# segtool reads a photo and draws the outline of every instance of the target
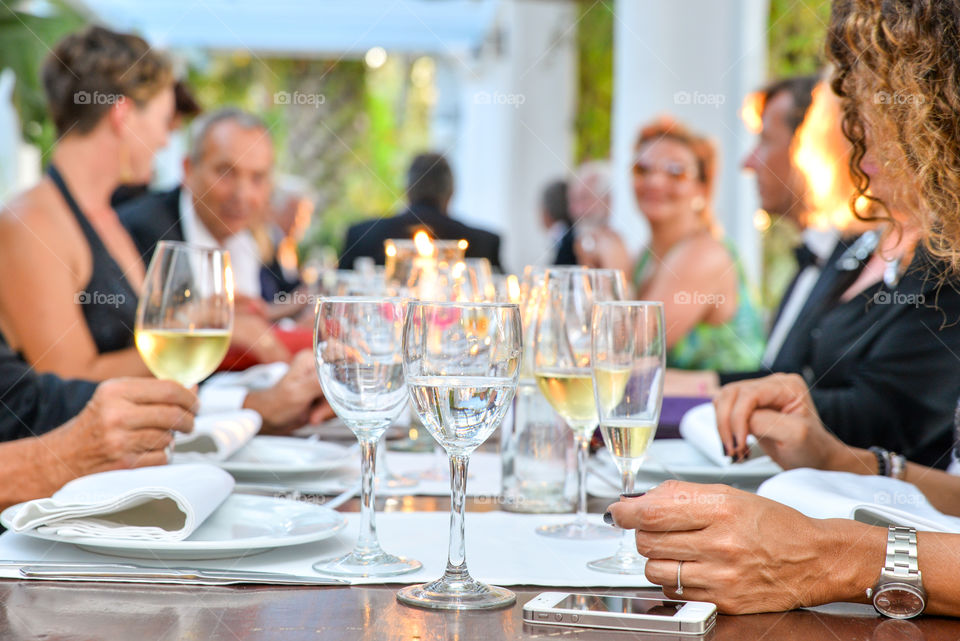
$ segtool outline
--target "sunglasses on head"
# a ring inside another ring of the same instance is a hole
[[[634,176],[644,178],[658,171],[662,172],[669,178],[675,181],[681,181],[694,176],[694,171],[687,165],[680,162],[667,162],[657,165],[640,161],[636,161],[632,167],[632,172]]]

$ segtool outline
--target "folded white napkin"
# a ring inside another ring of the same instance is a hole
[[[158,466],[127,470],[119,470],[90,475],[71,481],[49,498],[34,500],[24,504],[11,520],[11,529],[18,532],[32,529],[63,536],[88,537],[165,541],[174,541],[186,539],[232,492],[235,482],[229,474],[217,467],[205,464]]]
[[[875,475],[867,476],[841,472],[815,470],[804,468],[784,472],[764,482],[758,490],[758,494],[787,505],[813,518],[849,518],[875,525],[887,526],[891,524],[913,527],[919,530],[960,533],[960,518],[943,514],[932,506],[916,486],[900,480]]]
[[[718,430],[715,409],[713,403],[706,403],[692,408],[683,415],[679,427],[679,431],[682,438],[711,462],[722,467],[734,465],[731,457],[725,454],[722,442]],[[746,460],[735,464],[740,466],[749,465],[768,465],[771,459],[763,453],[753,435],[748,435],[747,440],[750,452]]]
[[[281,362],[254,366],[239,372],[224,372],[213,375],[199,387],[200,414],[213,414],[240,409],[248,393],[253,390],[267,389],[277,384],[289,370],[289,364]]]
[[[228,412],[198,416],[195,420],[193,431],[188,434],[176,433],[173,463],[211,461],[224,461],[248,443],[258,432],[262,424],[262,417],[254,410],[240,410],[233,412]]]

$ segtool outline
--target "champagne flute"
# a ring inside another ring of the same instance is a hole
[[[592,318],[592,381],[600,422],[600,428],[605,444],[621,474],[624,494],[633,493],[635,479],[657,427],[662,403],[665,366],[665,337],[663,304],[658,302],[636,301],[605,302],[595,302]],[[624,530],[619,549],[613,556],[589,562],[588,567],[595,570],[618,574],[643,574],[645,560],[637,551],[633,530]]]
[[[376,531],[374,493],[377,445],[387,428],[398,418],[407,401],[401,354],[404,310],[402,299],[345,296],[322,298],[318,303],[314,339],[317,371],[325,397],[338,416],[357,437],[361,448],[361,515],[360,532],[353,551],[341,557],[319,561],[313,566],[316,571],[330,575],[362,577],[394,576],[414,571],[421,567],[421,562],[385,553],[379,543]]]
[[[590,360],[592,309],[595,301],[623,299],[624,286],[622,273],[617,270],[597,270],[578,268],[568,269],[547,269],[540,309],[537,316],[533,350],[534,374],[541,391],[556,411],[574,432],[577,451],[578,498],[576,517],[573,522],[536,528],[539,534],[560,538],[581,540],[613,537],[617,534],[608,527],[588,523],[586,516],[586,479],[590,439],[598,423],[597,410],[592,388]]]
[[[175,381],[188,388],[194,386],[214,372],[225,356],[230,343],[234,314],[233,276],[228,252],[195,246],[180,242],[160,241],[147,270],[143,293],[138,304],[134,331],[136,347],[147,367],[157,378]],[[167,447],[168,461],[173,453],[173,445]]]
[[[430,583],[410,586],[398,592],[398,600],[404,604],[433,609],[475,610],[497,608],[513,604],[517,598],[511,591],[479,582],[469,575],[465,553],[464,526],[467,471],[470,454],[492,434],[509,408],[518,382],[522,345],[519,307],[514,304],[490,303],[444,303],[410,302],[404,331],[403,364],[412,406],[431,435],[443,446],[449,457],[451,480],[451,516],[447,566],[443,577]]]

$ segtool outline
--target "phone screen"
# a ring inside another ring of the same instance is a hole
[[[638,598],[619,596],[610,596],[586,594],[568,594],[565,598],[556,604],[554,608],[598,612],[603,612],[652,615],[657,616],[672,617],[684,606],[686,602],[676,601]]]

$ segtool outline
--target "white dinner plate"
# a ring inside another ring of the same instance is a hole
[[[255,436],[250,442],[227,459],[216,464],[236,477],[279,477],[329,471],[350,463],[353,455],[349,448],[339,444],[294,437],[274,436]]]
[[[83,549],[102,554],[132,558],[170,560],[196,560],[240,557],[260,553],[273,549],[318,541],[335,535],[347,523],[343,515],[323,506],[274,497],[238,494],[232,494],[224,502],[189,538],[178,541],[147,541],[98,537],[64,536],[32,530],[19,533],[26,536],[61,543],[71,543]],[[0,523],[9,528],[14,516],[24,504],[17,504],[0,513]]]
[[[767,456],[723,467],[716,465],[683,439],[656,439],[649,446],[646,459],[638,472],[636,485],[638,492],[671,478],[700,483],[725,483],[748,489],[754,489],[765,480],[784,470]],[[607,450],[602,448],[597,454],[604,478],[619,479],[619,475]],[[610,489],[617,496],[613,488],[606,488],[604,483],[590,483],[591,492],[605,497]],[[591,491],[596,486],[597,492]]]

